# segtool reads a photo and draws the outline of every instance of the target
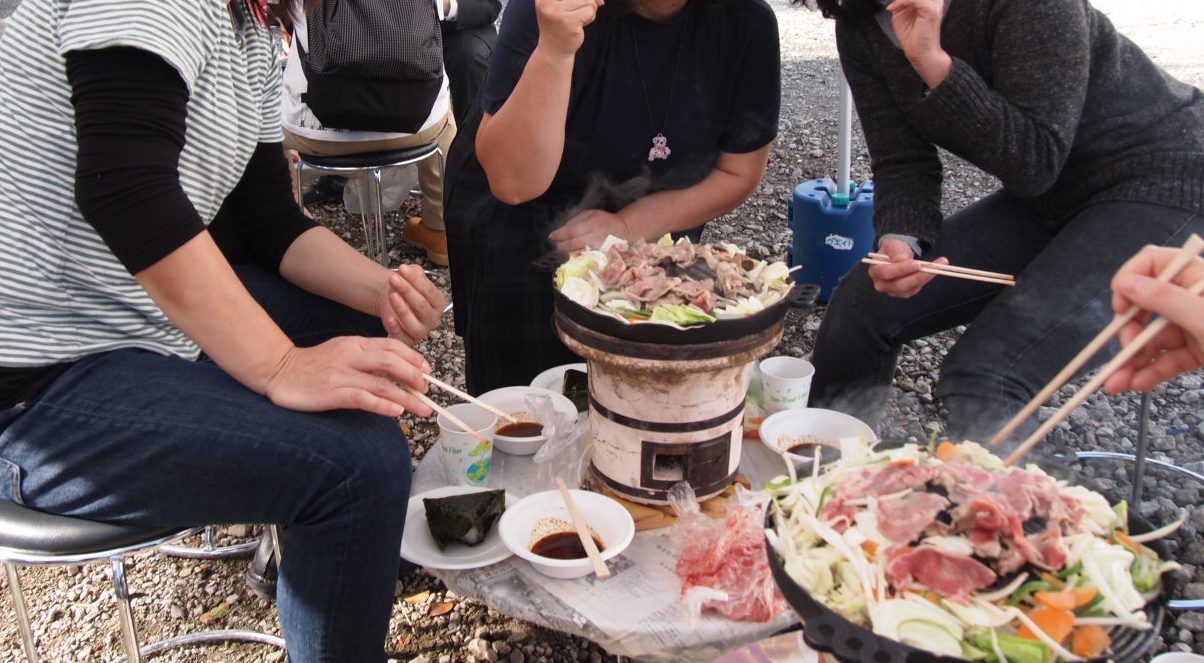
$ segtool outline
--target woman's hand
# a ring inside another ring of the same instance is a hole
[[[1130,360],[1107,380],[1105,387],[1111,394],[1126,391],[1148,391],[1160,383],[1188,371],[1204,366],[1204,297],[1191,294],[1187,288],[1204,278],[1204,259],[1196,257],[1169,283],[1160,282],[1155,278],[1176,255],[1177,250],[1172,248],[1147,246],[1122,266],[1112,280],[1114,310],[1119,314],[1136,304],[1143,311],[1121,330],[1121,343],[1127,346],[1145,327],[1152,313],[1156,313],[1171,323]]]
[[[589,209],[578,214],[561,227],[551,233],[549,238],[559,250],[569,253],[589,247],[596,249],[600,247],[608,235],[613,235],[622,239],[633,240],[626,221],[618,214],[598,209]]]
[[[605,0],[534,0],[539,30],[539,47],[553,54],[572,57],[584,42],[584,28],[595,20],[597,9],[603,4]]]
[[[444,295],[427,277],[422,268],[416,265],[403,265],[388,277],[388,281],[378,295],[378,308],[382,322],[389,336],[402,341],[411,347],[425,338],[429,332],[439,326],[446,302]]]
[[[872,280],[876,291],[897,298],[911,298],[936,276],[919,270],[923,267],[914,259],[913,251],[907,242],[897,239],[886,239],[879,244],[879,252],[888,256],[892,264],[887,265],[874,265],[869,268],[868,273]],[[948,259],[941,257],[931,262],[937,264],[948,264]]]
[[[386,338],[339,337],[311,347],[295,347],[284,356],[267,384],[266,394],[274,404],[297,411],[322,411],[338,409],[358,409],[386,416],[398,416],[407,410],[421,416],[430,416],[432,410],[404,389],[402,384],[425,394],[427,388],[422,374],[430,371],[430,367],[420,354],[397,340]]]
[[[940,42],[940,29],[944,8],[944,0],[895,0],[885,8],[891,13],[893,29],[907,58],[929,89],[934,89],[947,78],[952,67],[952,59],[943,49]]]

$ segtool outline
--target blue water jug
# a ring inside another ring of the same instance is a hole
[[[873,182],[868,181],[859,186],[853,185],[849,195],[839,194],[837,185],[830,177],[803,182],[795,188],[788,211],[788,222],[793,234],[792,245],[788,257],[788,263],[802,266],[794,275],[796,283],[811,283],[820,285],[819,302],[827,302],[842,277],[868,253],[872,251],[875,234],[873,224]]]

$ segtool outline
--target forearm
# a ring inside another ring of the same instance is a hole
[[[487,175],[493,195],[506,204],[517,204],[531,200],[543,194],[551,184],[563,156],[570,88],[574,59],[572,55],[555,54],[537,45],[511,95],[495,114],[483,116],[476,140],[478,158]]]
[[[666,233],[689,230],[735,209],[755,191],[765,172],[769,150],[768,145],[755,152],[741,155],[723,154],[707,177],[695,185],[682,189],[662,191],[642,198],[618,212],[629,230],[629,239],[641,238],[652,240]]]
[[[370,315],[379,315],[378,298],[387,284],[390,271],[360,253],[326,228],[315,227],[298,236],[285,253],[280,265],[280,274],[291,283],[309,292]]]
[[[135,278],[156,304],[178,328],[188,336],[221,368],[249,389],[264,395],[270,381],[294,346],[290,340],[246,290],[207,232],[203,232],[152,265],[138,272]]]

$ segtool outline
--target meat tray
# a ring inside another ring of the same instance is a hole
[[[773,577],[784,598],[804,624],[803,635],[806,644],[816,650],[830,654],[843,663],[965,663],[965,659],[934,654],[879,635],[866,628],[854,624],[811,597],[808,591],[794,581],[785,570],[783,561],[767,540],[766,548]],[[1105,663],[1109,661],[1131,661],[1139,659],[1153,648],[1158,638],[1160,625],[1165,615],[1165,599],[1174,591],[1175,573],[1167,572],[1162,575],[1162,593],[1159,598],[1149,602],[1144,609],[1153,628],[1144,631],[1120,627],[1111,628],[1111,653],[1107,656],[1088,659],[1088,663]],[[1129,531],[1139,534],[1153,530],[1151,525],[1141,517],[1131,513],[1129,517]],[[1164,559],[1169,555],[1162,539],[1146,543]],[[772,511],[766,511],[766,528],[773,528]]]

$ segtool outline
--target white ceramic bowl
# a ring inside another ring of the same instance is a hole
[[[570,579],[586,576],[592,572],[592,565],[588,558],[568,560],[549,558],[531,552],[532,545],[547,532],[546,528],[551,518],[569,523],[573,522],[558,490],[552,490],[529,495],[506,509],[498,522],[498,531],[506,548],[515,555],[528,561],[538,571],[552,578]],[[600,551],[604,561],[621,553],[631,542],[635,532],[634,522],[629,512],[615,500],[599,494],[580,490],[569,490],[578,511],[603,545]],[[569,528],[553,528],[553,531],[562,531]]]
[[[570,421],[576,421],[577,411],[571,400],[559,393],[548,389],[526,386],[514,386],[496,389],[482,394],[478,399],[507,413],[526,413],[530,415],[526,420],[534,420],[536,414],[525,399],[528,394],[544,394],[552,400],[554,410]],[[536,453],[548,438],[542,435],[531,437],[510,437],[491,432],[495,449],[515,455],[530,455]],[[509,423],[499,417],[495,427],[499,428]],[[520,415],[519,420],[525,420]]]
[[[872,443],[878,440],[869,426],[855,417],[837,411],[820,408],[802,408],[781,411],[766,417],[759,427],[760,440],[773,451],[786,451],[786,455],[797,465],[810,463],[814,457],[810,454],[791,453],[788,449],[801,443],[820,444],[833,449],[832,453],[824,451],[820,460],[833,460],[838,457],[840,438],[865,436]]]

